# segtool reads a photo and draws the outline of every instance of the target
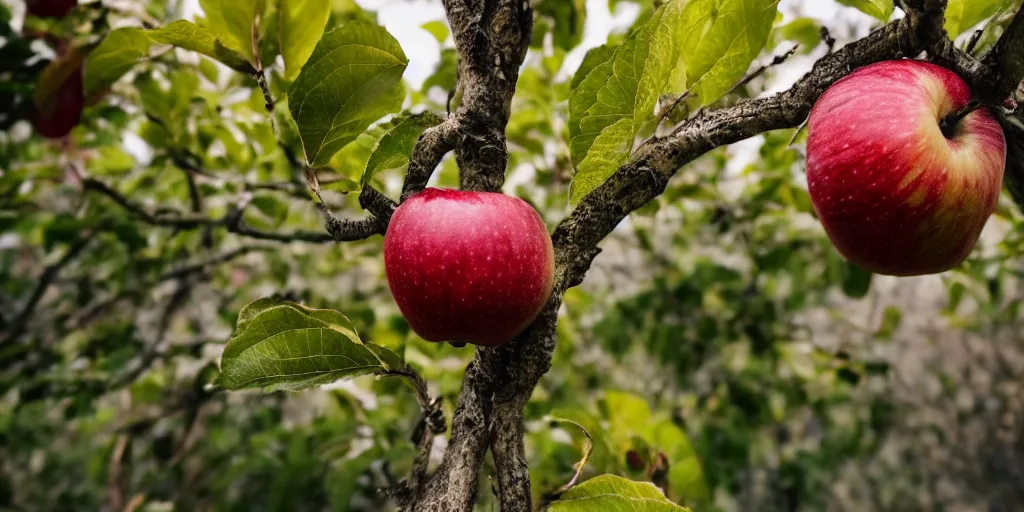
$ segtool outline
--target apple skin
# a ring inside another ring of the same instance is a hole
[[[73,71],[53,96],[53,102],[47,113],[35,108],[31,117],[32,123],[37,132],[47,138],[56,139],[66,136],[80,121],[85,105],[84,89],[82,68],[80,67]]]
[[[881,62],[860,69],[835,83],[815,104],[808,119],[807,176],[811,201],[832,243],[845,258],[864,269],[881,274],[904,276],[939,273],[961,264],[972,251],[989,216],[996,208],[1004,173],[1006,146],[1004,135],[996,119],[986,110],[976,110],[961,121],[949,139],[941,132],[940,119],[965,107],[972,97],[969,87],[957,74],[934,64],[911,60]]]
[[[530,205],[521,199],[496,193],[430,188],[407,199],[396,209],[388,227],[384,242],[384,258],[387,280],[394,299],[413,330],[425,340],[493,346],[508,342],[528,326],[547,302],[553,286],[554,262],[552,243],[542,219]]]
[[[26,0],[28,12],[34,16],[41,17],[62,18],[78,5],[78,0]]]

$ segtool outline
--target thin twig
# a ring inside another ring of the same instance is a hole
[[[199,273],[205,272],[218,265],[229,262],[237,258],[253,252],[274,250],[274,246],[264,245],[250,245],[237,248],[201,261],[186,264],[168,271],[151,281],[136,280],[134,285],[110,297],[97,302],[90,306],[80,309],[67,321],[71,329],[80,329],[108,310],[122,301],[141,298],[147,289],[165,282]]]
[[[383,220],[385,224],[389,222],[391,217],[397,206],[395,202],[367,183],[362,189],[359,196],[359,202],[362,207],[378,218]]]
[[[567,423],[573,425],[585,435],[586,441],[582,458],[575,466],[575,472],[572,478],[564,485],[544,495],[542,498],[540,509],[542,509],[548,504],[556,500],[563,494],[573,488],[579,481],[592,454],[594,446],[594,440],[590,433],[580,424],[574,421],[560,418],[549,418],[552,422]]]
[[[180,229],[193,229],[203,226],[224,228],[231,233],[255,239],[282,242],[300,242],[323,243],[335,241],[333,236],[325,232],[303,231],[296,231],[289,233],[277,233],[261,231],[245,225],[241,218],[241,209],[236,209],[227,213],[223,218],[216,219],[194,214],[186,214],[170,208],[161,208],[157,211],[168,212],[164,214],[151,213],[112,188],[93,178],[84,178],[83,183],[85,190],[97,192],[107,197],[144,222],[156,226],[172,227]]]
[[[20,312],[12,319],[7,333],[0,338],[0,347],[14,340],[22,334],[40,301],[47,290],[57,278],[61,270],[79,256],[94,238],[99,229],[85,234],[68,248],[64,255],[56,262],[46,267],[37,282],[36,286]]]
[[[828,49],[827,53],[830,54],[834,51],[836,40],[831,34],[828,28],[823,25],[820,30],[820,35],[821,39],[826,45]]]
[[[680,104],[693,98],[697,95],[692,93],[692,89],[688,89],[678,96],[675,99],[671,104],[666,107],[659,117],[658,124],[659,125],[664,122]]]
[[[165,306],[160,318],[155,337],[141,353],[138,360],[132,368],[119,374],[112,378],[108,386],[108,391],[118,389],[135,381],[155,363],[160,360],[165,351],[164,342],[174,316],[186,302],[191,293],[193,286],[189,277],[181,277],[175,290]]]
[[[412,442],[417,445],[418,453],[414,461],[408,482],[403,482],[398,488],[390,490],[390,494],[407,497],[418,491],[426,480],[428,466],[433,445],[434,436],[443,434],[447,428],[439,398],[432,398],[429,393],[426,382],[412,367],[407,366],[403,369],[387,372],[386,375],[405,377],[406,381],[414,390],[422,412],[421,416],[411,437]]]
[[[360,220],[340,219],[333,214],[322,198],[320,184],[315,170],[305,167],[304,174],[308,188],[313,195],[315,205],[325,218],[325,228],[327,232],[337,242],[360,240],[365,239],[377,234],[382,234],[386,231],[387,221],[372,215]],[[364,186],[364,191],[372,187]]]
[[[780,55],[776,55],[770,63],[761,66],[757,69],[746,76],[729,91],[730,93],[741,87],[746,85],[769,69],[775,66],[780,65],[785,62],[789,58],[796,53],[800,46],[799,44],[795,44],[791,49]]]
[[[264,71],[261,67],[253,72],[253,76],[262,92],[264,99],[266,111],[271,114],[274,112],[276,104],[268,85]]]

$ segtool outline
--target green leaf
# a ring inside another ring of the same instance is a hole
[[[317,43],[323,34],[331,12],[331,7],[329,2],[322,0],[281,0],[278,21],[278,36],[281,52],[285,65],[285,75],[288,80],[294,80],[312,53]]]
[[[436,86],[447,92],[452,90],[456,87],[457,57],[455,50],[450,48],[442,49],[440,60],[437,65],[434,72],[423,82],[422,90],[425,92],[429,91],[432,87]]]
[[[290,303],[286,302],[275,296],[257,299],[243,307],[239,312],[236,324],[235,336],[245,330],[256,316],[262,311],[278,305],[286,305]]]
[[[312,166],[324,166],[336,152],[353,140],[381,116],[398,111],[404,98],[404,90],[400,81],[408,61],[397,41],[384,29],[368,22],[353,21],[325,34],[291,88],[289,103],[291,113],[297,124],[307,161]]]
[[[668,500],[655,485],[647,482],[636,482],[612,475],[602,475],[586,481],[563,494],[558,501],[552,503],[549,509],[552,512],[682,512],[688,510]]]
[[[1011,4],[1013,0],[949,0],[946,12],[945,27],[950,37],[954,38],[985,20]]]
[[[284,222],[288,215],[289,210],[289,206],[287,202],[283,201],[272,195],[260,195],[253,197],[252,203],[263,215],[272,220],[275,226]]]
[[[216,37],[220,41],[228,48],[242,55],[252,64],[256,64],[255,43],[258,38],[258,18],[265,13],[266,0],[199,0],[204,11],[210,29]]]
[[[449,28],[444,22],[435,20],[425,23],[420,27],[427,31],[442,45],[447,39],[449,35]]]
[[[89,55],[86,60],[84,70],[84,85],[86,97],[90,97],[99,92],[108,88],[136,64],[148,57],[153,42],[143,29],[132,27],[127,27],[112,30]]]
[[[778,0],[691,0],[677,22],[688,28],[682,40],[683,57],[686,67],[686,83],[701,105],[707,105],[716,101],[735,86],[764,47],[776,16]]]
[[[201,74],[209,81],[214,84],[218,84],[219,70],[216,64],[209,59],[201,58],[198,66]]]
[[[588,50],[583,59],[579,67],[574,75],[570,85],[571,89],[576,89],[579,85],[589,74],[596,66],[608,61],[613,57],[616,47],[608,44],[605,44]]]
[[[550,31],[554,45],[567,51],[577,46],[582,39],[586,20],[586,0],[541,0],[533,2],[534,11],[537,15],[534,30],[539,34],[543,35],[543,31]]]
[[[106,175],[122,173],[131,170],[136,164],[134,158],[123,150],[118,146],[104,146],[98,150],[97,156],[89,162],[88,167],[89,172],[96,175]]]
[[[893,0],[838,0],[840,4],[853,7],[883,22],[888,21],[894,10],[894,4]]]
[[[850,262],[844,262],[843,272],[842,287],[845,294],[852,298],[862,298],[866,296],[870,288],[872,277],[872,273]]]
[[[645,121],[652,116],[657,96],[649,93],[655,90],[663,90],[667,85],[668,70],[649,72],[646,66],[663,67],[677,52],[671,40],[655,39],[653,28],[660,27],[667,9],[680,6],[680,2],[672,2],[657,11],[648,24],[634,33],[616,50],[610,59],[595,66],[570,94],[569,108],[570,151],[576,170],[570,192],[570,199],[574,203],[605,181],[629,155],[639,128],[637,121]],[[669,10],[670,15],[676,11]]]
[[[605,401],[607,412],[607,417],[611,419],[613,423],[612,428],[627,433],[638,433],[646,431],[649,426],[652,414],[649,403],[645,399],[627,392],[610,390],[606,392]]]
[[[247,73],[251,71],[252,67],[243,55],[226,47],[217,38],[208,28],[199,26],[184,20],[178,20],[158,29],[148,31],[148,35],[156,42],[171,45],[200,53],[213,58],[225,64],[234,69]]]
[[[342,193],[348,193],[360,190],[361,184],[345,177],[327,182],[321,182],[321,188],[324,190],[331,190]]]
[[[361,341],[351,323],[344,315],[335,311],[311,309],[297,304],[271,298],[257,300],[240,311],[236,332],[224,348],[218,385],[228,389],[261,388],[268,390],[294,390],[326,384],[341,379],[402,369],[405,365],[398,356],[386,348]]]
[[[427,128],[438,125],[442,122],[441,118],[429,112],[417,114],[404,114],[397,118],[385,134],[379,138],[373,148],[361,178],[361,185],[365,186],[378,171],[389,169],[399,168],[408,164],[412,149],[420,136]]]
[[[674,0],[661,5],[643,26],[635,31],[606,59],[606,50],[591,51],[573,80],[574,87],[569,99],[570,152],[576,169],[569,196],[574,203],[605,181],[628,157],[638,134],[651,123],[659,97],[665,93],[678,93],[691,88],[702,105],[712,103],[733,87],[765,45],[777,12],[777,0]]]
[[[956,282],[951,285],[949,292],[949,303],[947,307],[947,312],[955,312],[961,303],[966,294],[967,289],[963,283]]]
[[[584,425],[577,421],[570,419],[550,415],[545,418],[548,422],[557,423],[565,423],[574,426],[578,431],[582,433],[585,439],[583,446],[583,452],[580,461],[574,466],[576,470],[572,481],[577,481],[585,470],[588,462],[593,453],[595,442],[593,437]]]
[[[780,36],[785,40],[797,42],[800,46],[799,53],[806,54],[811,53],[818,45],[821,41],[821,36],[820,32],[821,26],[817,21],[811,18],[799,18],[779,28]]]
[[[594,446],[594,451],[589,461],[591,465],[595,470],[603,472],[611,472],[619,470],[622,465],[616,456],[616,450],[611,447],[609,436],[609,431],[603,427],[599,418],[581,409],[575,408],[560,408],[552,411],[549,416],[558,421],[568,421],[578,425],[588,433]]]
[[[902,318],[902,312],[897,308],[893,306],[889,306],[885,308],[880,328],[875,334],[876,338],[883,339],[890,339],[895,332],[900,326]]]
[[[702,464],[690,441],[689,437],[677,426],[669,421],[663,421],[654,425],[651,429],[648,437],[653,445],[665,451],[670,463],[668,476],[669,488],[673,496],[700,509],[707,509],[711,499],[711,494],[706,482]]]

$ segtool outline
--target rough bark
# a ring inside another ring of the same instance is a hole
[[[905,1],[907,16],[823,58],[788,91],[724,108],[703,111],[683,122],[667,136],[647,140],[611,178],[584,198],[552,233],[557,271],[554,290],[542,313],[526,331],[505,346],[478,349],[467,369],[452,422],[451,439],[440,466],[426,482],[399,501],[405,511],[470,511],[476,498],[478,476],[488,449],[495,461],[497,492],[503,512],[529,511],[532,507],[529,476],[523,441],[523,407],[542,376],[549,370],[556,342],[557,315],[565,291],[579,284],[599,251],[598,244],[623,218],[661,194],[679,168],[709,151],[769,131],[800,126],[821,94],[831,85],[855,69],[876,62],[923,54],[961,74],[983,98],[994,101],[1005,99],[1024,77],[1024,22],[1020,13],[990,55],[980,62],[954,46],[942,28],[946,0]],[[444,0],[459,58],[459,72],[464,102],[445,123],[426,132],[414,149],[402,199],[422,189],[445,153],[454,149],[460,169],[461,184],[464,189],[498,191],[503,183],[507,158],[504,133],[518,70],[528,46],[532,21],[529,5],[521,0]]]

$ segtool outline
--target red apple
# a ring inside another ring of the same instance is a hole
[[[1002,129],[988,110],[975,110],[945,134],[939,125],[944,118],[966,106],[973,96],[967,84],[955,73],[934,64],[911,60],[882,62],[859,69],[830,87],[814,106],[810,115],[807,154],[807,177],[812,204],[833,244],[846,259],[875,273],[903,276],[938,273],[959,265],[973,249],[986,222],[996,207],[1004,172],[1006,145]]]
[[[431,188],[409,198],[394,212],[384,240],[384,260],[388,284],[398,306],[414,331],[426,340],[464,342],[480,345],[499,345],[509,341],[528,326],[546,303],[552,289],[554,270],[552,243],[542,219],[529,204],[520,199],[497,193],[475,192]]]
[[[52,95],[52,103],[35,109],[31,118],[33,126],[42,135],[49,138],[60,138],[66,136],[80,120],[85,104],[82,67],[77,67],[57,89]]]
[[[78,5],[78,0],[26,0],[28,13],[38,17],[44,17],[61,18],[67,15],[72,9]]]

